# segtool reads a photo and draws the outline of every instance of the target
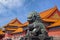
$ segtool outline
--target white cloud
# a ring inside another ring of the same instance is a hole
[[[23,7],[25,0],[0,0],[0,18],[1,22],[0,20],[0,26],[1,26],[6,23],[7,23],[7,21],[11,19],[12,17],[12,19],[15,18],[17,13],[15,15],[14,11],[15,13],[14,8],[16,11],[16,8],[20,8]]]
[[[25,0],[0,0],[0,4],[1,3],[9,8],[18,7],[24,6],[23,5]]]
[[[7,14],[7,12],[12,12],[12,9],[15,9],[15,8],[20,8],[20,7],[23,7],[25,0],[0,0],[0,15],[3,15],[3,14],[6,15]],[[10,14],[12,14],[10,13]],[[9,14],[9,13],[8,13]]]

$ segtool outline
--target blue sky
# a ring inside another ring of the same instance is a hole
[[[17,17],[19,20],[20,21],[23,23],[27,21],[27,17],[30,12],[33,11],[41,12],[50,8],[54,7],[56,5],[60,11],[60,0],[0,0],[0,27],[8,23],[13,19]]]

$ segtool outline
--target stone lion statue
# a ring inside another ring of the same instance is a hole
[[[48,36],[48,32],[46,30],[45,26],[43,25],[41,17],[39,16],[39,14],[35,11],[34,12],[31,12],[31,14],[30,15],[28,15],[27,20],[29,23],[28,27],[27,27],[27,33],[26,36],[24,37],[25,39],[24,40],[26,39],[26,40],[35,40],[36,39],[37,40],[38,39],[38,40],[52,40],[51,37]],[[35,37],[35,38],[34,38]],[[27,38],[27,39],[26,38]]]

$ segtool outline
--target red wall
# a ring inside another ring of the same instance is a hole
[[[60,29],[56,29],[58,30],[49,30],[48,33],[49,36],[60,36]]]

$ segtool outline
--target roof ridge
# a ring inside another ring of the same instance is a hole
[[[53,12],[58,11],[58,9],[55,5],[54,9],[56,9],[47,17],[49,18],[52,14],[56,14]],[[57,12],[57,14],[58,14],[58,13]]]
[[[56,6],[52,8],[51,8],[39,13],[42,18],[46,18],[50,15],[57,9],[58,9]],[[45,14],[45,15],[44,16],[44,14]]]
[[[16,21],[18,21],[21,25],[22,23],[16,18],[14,20],[13,18],[10,22],[10,23],[7,24],[11,24],[15,22]]]

